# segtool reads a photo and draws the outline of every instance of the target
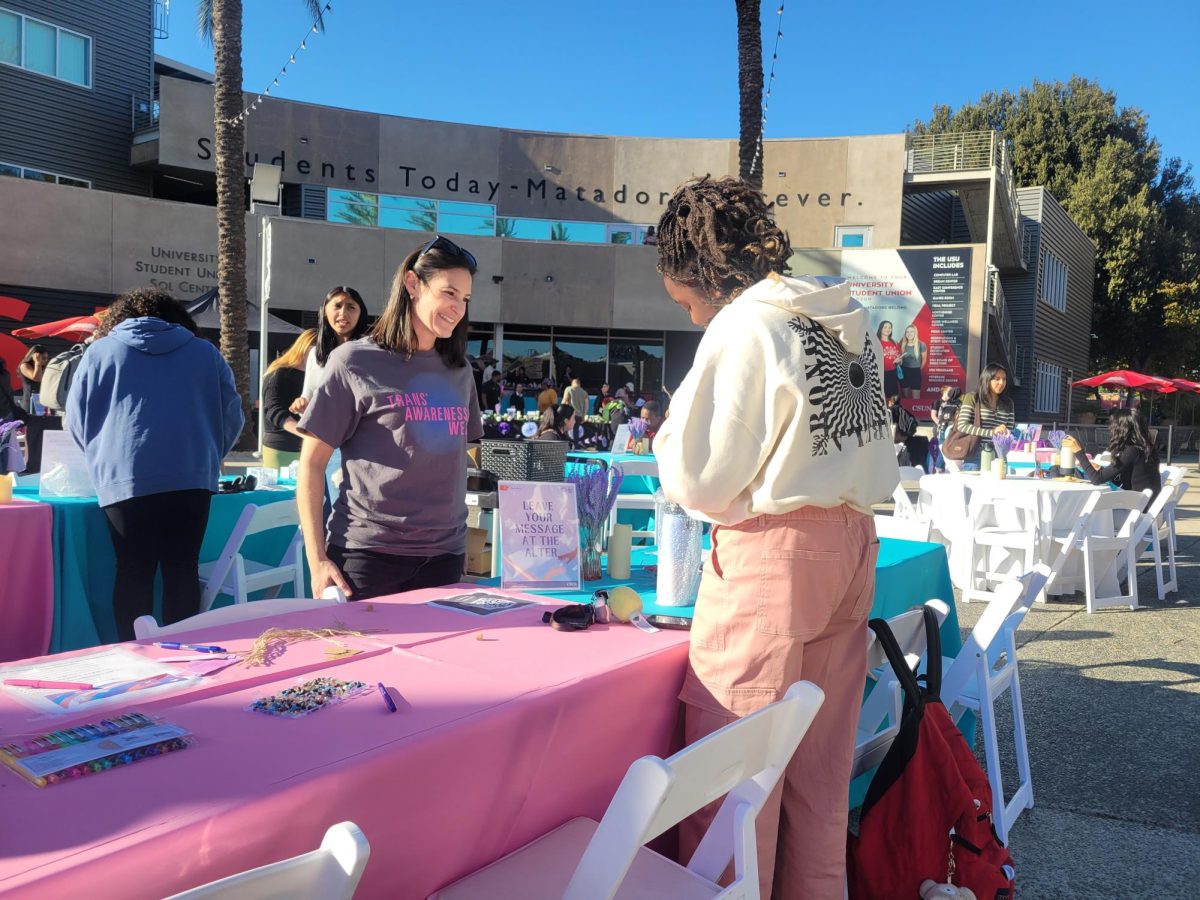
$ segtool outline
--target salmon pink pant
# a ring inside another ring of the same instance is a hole
[[[824,703],[756,822],[761,897],[837,900],[843,896],[849,779],[866,671],[866,623],[873,599],[878,542],[872,517],[844,505],[829,509],[805,507],[785,515],[757,517],[735,526],[714,528],[712,562],[705,569],[692,628],[688,671],[680,698],[685,705],[685,738],[689,744],[731,722],[781,698],[791,684],[806,679],[825,691]],[[719,807],[719,801],[703,809],[680,826],[681,860],[687,863]]]

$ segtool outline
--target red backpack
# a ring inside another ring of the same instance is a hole
[[[911,900],[919,895],[923,880],[969,888],[979,900],[1011,900],[1014,896],[1014,862],[992,826],[992,794],[985,774],[940,699],[941,677],[940,640],[936,616],[927,607],[924,614],[928,651],[926,685],[922,688],[885,621],[876,618],[870,622],[904,691],[904,709],[899,733],[875,774],[864,802],[858,836],[849,835],[848,854],[849,896],[854,900]]]

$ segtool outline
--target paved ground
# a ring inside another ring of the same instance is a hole
[[[1081,594],[1034,607],[1018,631],[1019,663],[1036,806],[1022,814],[1009,835],[1011,850],[1018,867],[1018,895],[1022,898],[1194,898],[1200,896],[1200,560],[1200,476],[1189,475],[1189,488],[1178,517],[1180,591],[1159,602],[1150,565],[1144,563],[1139,580],[1140,608],[1107,610],[1088,616]],[[1006,784],[1015,785],[1010,709],[999,714]],[[965,638],[984,606],[958,604]],[[975,750],[983,758],[981,740]]]

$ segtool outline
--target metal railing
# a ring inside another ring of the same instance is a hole
[[[937,173],[991,168],[1001,166],[1006,159],[1003,142],[995,131],[906,135],[906,171],[911,174]]]
[[[155,39],[166,40],[169,36],[169,28],[170,0],[154,0],[153,22],[154,32]]]
[[[159,127],[160,104],[157,97],[150,98],[135,96],[131,96],[131,129],[134,134],[155,130]]]
[[[989,273],[986,288],[986,300],[989,313],[995,317],[998,331],[1003,345],[1005,358],[1009,361],[1009,365],[1019,371],[1016,365],[1015,353],[1017,349],[1015,335],[998,271],[993,269]]]

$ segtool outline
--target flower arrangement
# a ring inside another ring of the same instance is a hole
[[[647,429],[647,423],[643,418],[632,419],[628,423],[628,428],[630,436],[633,440],[640,440],[645,438]]]
[[[1013,434],[1007,433],[1004,433],[993,436],[992,443],[996,456],[1001,459],[1005,459],[1009,453],[1017,444],[1017,439]]]
[[[506,412],[502,413],[497,413],[491,410],[483,412],[482,416],[484,424],[521,423],[528,421],[532,421],[536,422],[540,417],[536,411],[532,412],[522,412],[510,414]]]
[[[608,467],[587,464],[581,471],[574,471],[567,475],[567,482],[575,485],[577,508],[580,530],[581,556],[581,575],[586,580],[595,580],[602,576],[601,559],[604,529],[625,475],[619,464]]]
[[[1067,436],[1066,431],[1056,430],[1048,432],[1044,437],[1051,447],[1057,450],[1061,449],[1063,442]]]

